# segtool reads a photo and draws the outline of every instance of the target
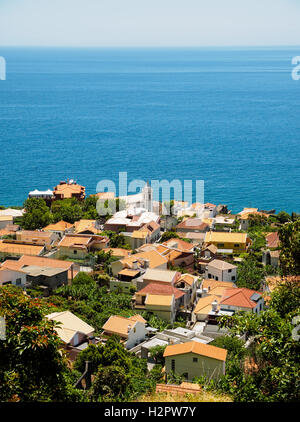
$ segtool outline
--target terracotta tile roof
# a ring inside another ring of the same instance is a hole
[[[178,232],[180,231],[176,232],[179,237],[198,241],[200,242],[203,241],[205,237],[205,233],[199,232]]]
[[[6,227],[0,230],[0,237],[2,236],[15,235],[18,230],[19,230],[19,226],[17,225],[12,224],[8,224]]]
[[[211,289],[218,287],[231,288],[235,287],[233,282],[220,281],[217,281],[213,279],[204,279],[202,283],[202,289],[206,288]]]
[[[107,200],[108,199],[114,199],[115,197],[115,193],[113,192],[100,192],[98,193],[94,194],[96,195],[90,195],[92,196],[96,196],[101,199]]]
[[[261,295],[262,293],[252,290],[245,288],[229,288],[225,290],[220,302],[220,304],[224,304],[232,306],[247,308],[253,308],[257,305],[255,301],[251,300],[252,295],[255,293]]]
[[[167,246],[167,247],[179,249],[185,251],[191,251],[194,247],[194,245],[192,243],[186,242],[181,239],[176,238],[172,238],[165,242],[163,242],[163,245]]]
[[[53,193],[56,196],[61,196],[66,199],[67,198],[72,198],[74,194],[75,195],[78,196],[76,195],[84,196],[85,194],[85,187],[77,184],[75,183],[69,184],[71,183],[64,183],[62,182],[54,188]]]
[[[26,254],[31,255],[38,255],[42,253],[44,249],[44,246],[38,245],[33,245],[18,243],[7,243],[4,241],[0,241],[0,253],[14,254],[18,255],[22,255]]]
[[[138,321],[145,324],[148,322],[140,315],[138,314],[131,316],[129,319],[133,321]]]
[[[131,255],[131,251],[126,249],[118,248],[106,248],[102,250],[106,253],[109,253],[107,252],[111,251],[111,255],[117,257],[127,257]]]
[[[142,289],[135,293],[137,295],[135,296],[140,295],[144,296],[148,294],[155,295],[174,295],[176,300],[182,297],[185,293],[182,291],[168,284],[167,285],[163,285],[158,283],[150,283]]]
[[[36,231],[26,230],[21,230],[16,233],[17,239],[30,241],[26,239],[35,239],[46,240],[50,240],[53,235],[54,234],[42,231],[34,230]]]
[[[175,281],[177,282],[175,283],[183,281],[190,286],[192,286],[195,281],[196,278],[197,280],[197,277],[193,277],[193,276],[188,274],[184,274],[177,280],[179,281]]]
[[[216,245],[212,244],[210,245],[208,245],[204,250],[204,251],[207,250],[214,254],[216,254],[218,249]]]
[[[167,258],[163,257],[160,253],[155,250],[150,250],[150,251],[138,253],[126,258],[122,259],[121,262],[125,267],[132,267],[134,261],[138,261],[142,264],[144,259],[145,260],[149,260],[149,268],[155,268],[167,263]]]
[[[151,233],[159,229],[160,229],[160,225],[156,222],[155,221],[151,221],[151,222],[145,224],[138,230],[142,231],[146,231],[150,233]]]
[[[75,235],[68,235],[64,237],[63,238],[59,243],[59,247],[63,247],[82,246],[88,246],[92,239],[90,236],[84,237],[85,236]]]
[[[136,321],[131,319],[119,316],[110,316],[110,317],[103,326],[102,329],[107,332],[114,333],[126,338],[128,337],[128,328],[132,329],[136,325],[138,321],[136,319]]]
[[[269,233],[266,237],[266,241],[267,247],[271,248],[275,248],[279,247],[280,241],[279,237],[278,232],[271,232],[273,233]]]
[[[182,344],[171,345],[167,346],[164,353],[164,357],[174,356],[183,354],[192,353],[218,360],[226,361],[227,354],[227,350],[222,348],[198,342],[191,341],[191,342],[182,343]]]
[[[132,238],[141,239],[146,239],[149,233],[147,229],[147,231],[145,230],[136,230],[132,232]]]
[[[41,257],[24,255],[16,261],[12,260],[6,260],[2,265],[3,267],[19,269],[21,270],[24,266],[31,266],[33,265],[41,267],[47,267],[67,269],[68,271],[68,278],[71,279],[72,277],[72,272],[71,267],[75,264],[70,261],[65,261],[56,259]],[[73,277],[77,276],[78,271],[73,269]]]
[[[70,223],[66,222],[62,220],[58,222],[53,224],[50,224],[42,229],[45,231],[64,231],[73,227],[74,225]]]
[[[207,224],[200,219],[198,218],[188,218],[180,223],[176,226],[176,230],[179,229],[179,230],[183,228],[185,229],[194,230],[203,230],[207,228],[208,226],[208,224]]]
[[[220,301],[220,297],[216,295],[210,294],[210,295],[200,298],[197,303],[193,312],[196,314],[208,314],[211,310],[212,306],[212,302],[216,301],[218,302]]]
[[[93,232],[91,233],[96,234],[100,232],[95,226],[96,220],[91,220],[83,219],[74,223],[74,232],[77,234],[84,233],[82,232],[88,231]]]
[[[233,232],[211,232],[211,231],[206,233],[205,240],[206,243],[212,242],[225,243],[246,243],[247,237],[247,233]]]
[[[208,263],[208,267],[212,267],[224,271],[222,270],[235,269],[238,267],[236,266],[231,264],[225,261],[217,259],[214,259],[214,260]]]
[[[149,306],[166,306],[170,307],[171,306],[173,301],[174,295],[170,295],[152,294],[148,294],[145,301],[145,304]]]
[[[124,268],[126,269],[121,270],[118,274],[118,275],[122,275],[126,276],[133,277],[137,276],[140,272],[139,270],[135,270]]]

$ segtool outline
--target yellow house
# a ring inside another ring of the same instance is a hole
[[[203,376],[217,380],[223,375],[225,374],[225,365],[227,354],[227,350],[214,346],[193,341],[180,344],[171,345],[167,346],[164,353],[165,363],[165,370],[166,374],[174,373],[181,376],[183,375],[187,381],[191,381],[196,377]]]
[[[175,309],[175,298],[174,294],[170,295],[148,294],[145,301],[145,311],[152,313],[162,319],[168,322],[173,323],[175,319],[176,310]]]
[[[206,233],[205,242],[206,246],[215,245],[218,249],[224,253],[241,253],[246,252],[248,248],[252,242],[250,238],[248,237],[247,233],[233,232],[213,232],[211,231]]]

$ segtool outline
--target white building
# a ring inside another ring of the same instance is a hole
[[[126,202],[126,207],[129,208],[143,208],[147,211],[152,211],[153,209],[153,190],[150,186],[148,182],[144,187],[140,193],[126,196],[119,196],[121,197],[118,197]]]
[[[218,281],[235,282],[237,277],[237,266],[231,264],[221,260],[215,259],[214,260],[207,264],[205,272],[205,278],[209,279],[213,279]]]
[[[40,191],[36,189],[30,192],[29,191],[28,197],[31,198],[40,198],[46,200],[51,200],[53,197],[53,191],[49,189],[45,191]]]
[[[0,285],[12,284],[17,286],[24,287],[26,284],[26,273],[23,271],[12,268],[2,267],[0,267]]]
[[[128,350],[137,345],[145,340],[147,331],[145,326],[146,322],[140,315],[136,315],[129,318],[118,316],[112,315],[106,322],[102,327],[104,336],[118,335],[124,341],[124,345]]]

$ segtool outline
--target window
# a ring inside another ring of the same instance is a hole
[[[224,247],[224,243],[220,243],[216,245],[218,246],[216,247]]]
[[[230,269],[229,268],[228,273],[231,273],[232,271],[232,269]]]
[[[234,244],[234,247],[239,247],[241,245],[239,244]]]
[[[194,357],[193,358],[193,362],[198,362],[198,358]]]
[[[174,373],[175,369],[175,361],[173,358],[171,361],[171,369]]]
[[[232,276],[231,279],[233,281],[235,281],[235,276]]]
[[[74,250],[74,254],[76,255],[77,254],[77,250]]]
[[[212,274],[208,273],[208,278],[211,279],[211,275]]]
[[[218,281],[218,276],[215,276],[215,280]]]

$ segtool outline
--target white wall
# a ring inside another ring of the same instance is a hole
[[[21,279],[21,284],[19,284],[23,287],[25,285],[26,281],[26,274],[24,273],[13,270],[7,269],[5,268],[0,271],[0,285],[4,284],[2,283],[10,282],[15,285],[17,284],[17,279]]]
[[[146,337],[146,333],[145,324],[141,322],[137,321],[137,322],[128,334],[128,339],[126,342],[126,348],[129,349],[133,348],[136,344],[142,342]]]
[[[237,269],[235,268],[231,270],[231,271],[218,269],[208,264],[205,272],[205,276],[207,279],[211,278],[220,281],[231,281],[235,282],[237,278]],[[208,274],[211,274],[211,277],[208,276]],[[232,277],[236,277],[233,280]]]

